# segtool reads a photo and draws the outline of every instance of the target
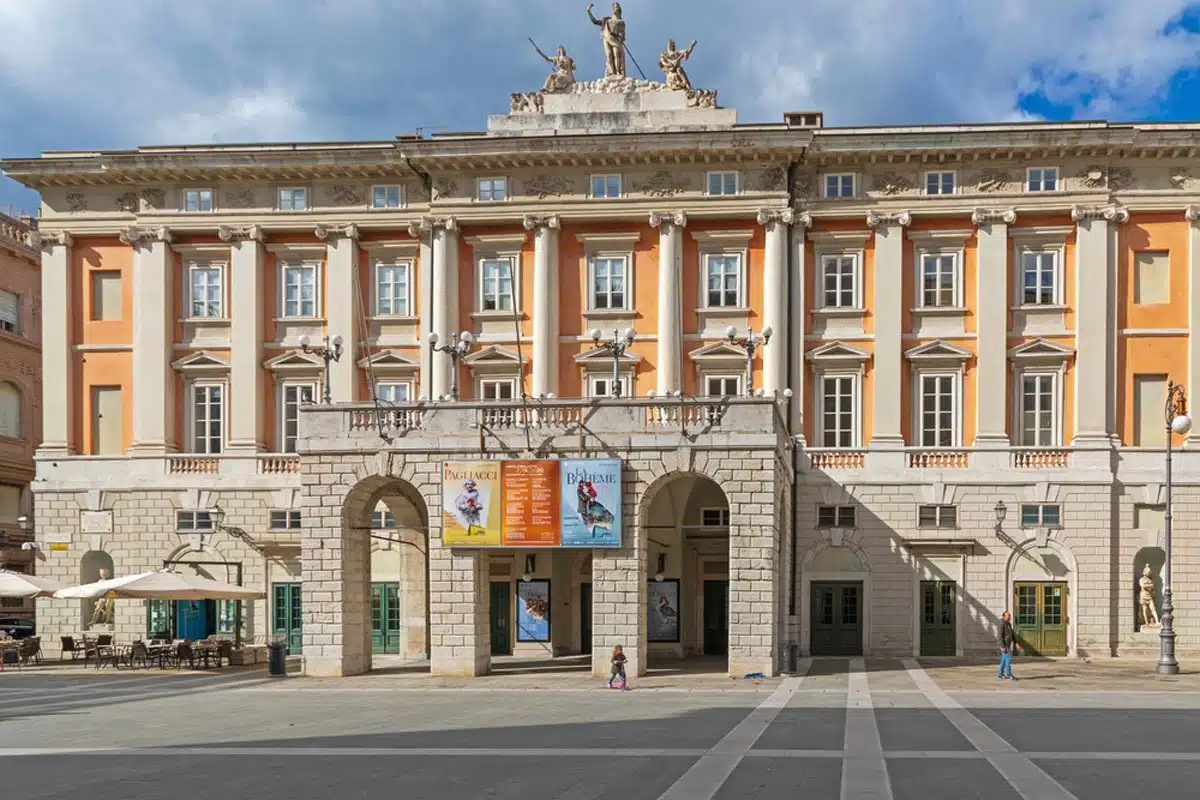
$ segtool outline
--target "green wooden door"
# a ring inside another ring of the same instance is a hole
[[[956,652],[956,584],[952,581],[922,581],[921,586],[921,607],[920,652],[922,656],[954,656]]]
[[[856,656],[862,654],[862,583],[813,583],[811,590],[810,627],[810,653],[815,656]]]
[[[302,650],[302,624],[301,583],[279,583],[273,585],[273,632],[286,638],[289,654],[300,654]]]
[[[1068,595],[1066,583],[1017,583],[1014,587],[1014,626],[1018,641],[1025,655],[1062,656],[1067,654],[1067,599]]]
[[[491,582],[490,587],[490,611],[491,655],[511,655],[512,651],[511,630],[511,616],[512,612],[511,595],[511,585],[507,582]]]
[[[400,613],[398,595],[398,583],[372,583],[372,652],[376,654],[400,654]]]
[[[728,652],[728,615],[729,581],[705,581],[703,589],[703,651],[705,655],[725,656]]]

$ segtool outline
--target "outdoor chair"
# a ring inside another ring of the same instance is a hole
[[[27,666],[32,660],[36,665],[41,663],[40,637],[30,637],[22,641],[19,652],[19,667]]]
[[[233,661],[234,643],[228,640],[221,640],[217,646],[217,662],[216,666],[220,668],[222,659],[225,659],[226,664],[231,666]]]
[[[65,659],[66,654],[70,653],[72,656],[72,660],[76,660],[80,654],[84,654],[86,659],[86,651],[85,646],[81,643],[77,643],[72,636],[62,636],[61,641],[62,647],[60,655],[60,661]]]
[[[102,634],[97,637],[97,646],[104,647],[111,646],[113,642],[113,636],[110,634]]]
[[[177,669],[183,668],[185,661],[190,669],[194,669],[195,655],[191,643],[186,640],[176,644],[172,657],[173,666]]]
[[[137,662],[141,662],[144,667],[149,668],[150,664],[150,654],[146,644],[142,641],[134,641],[131,645],[126,656],[127,662],[130,667],[134,667]]]

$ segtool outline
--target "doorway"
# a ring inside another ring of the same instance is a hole
[[[491,652],[492,656],[512,655],[511,626],[512,605],[511,600],[511,584],[507,582],[491,582],[490,587],[490,630]]]
[[[400,628],[399,583],[373,583],[371,588],[372,608],[372,654],[400,654]]]
[[[293,655],[302,653],[303,632],[302,627],[301,583],[278,583],[273,585],[273,633],[284,638],[288,646],[288,652]]]
[[[841,583],[813,583],[811,589],[811,633],[810,648],[812,656],[862,656],[862,583],[857,582]]]
[[[1066,656],[1068,651],[1067,640],[1068,623],[1067,614],[1067,584],[1060,582],[1022,582],[1014,584],[1014,627],[1018,642],[1025,654],[1035,656]]]
[[[176,624],[176,637],[194,642],[205,639],[215,632],[216,605],[214,601],[208,600],[183,600],[175,602]]]
[[[589,656],[592,652],[592,583],[581,583],[580,588],[580,654]]]
[[[718,656],[726,656],[728,652],[728,608],[729,580],[705,580],[703,588],[703,651],[705,655]]]
[[[956,656],[956,611],[957,589],[955,581],[921,581],[921,597],[920,656]]]

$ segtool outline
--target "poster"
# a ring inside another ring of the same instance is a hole
[[[647,608],[648,617],[647,624],[647,641],[652,642],[667,642],[674,643],[680,641],[679,615],[679,581],[674,579],[649,582]]]
[[[501,526],[502,512],[501,469],[502,461],[444,462],[442,493],[443,527],[443,544],[447,546],[494,547],[502,545]]]
[[[502,461],[501,480],[503,501],[502,544],[507,547],[554,547],[559,545],[559,462],[555,460]]]
[[[621,460],[561,460],[561,546],[566,547],[600,547],[609,548],[621,546]]]
[[[550,582],[545,580],[534,580],[517,582],[517,642],[550,642]]]

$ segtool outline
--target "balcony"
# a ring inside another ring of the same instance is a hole
[[[237,453],[216,455],[200,454],[170,454],[158,457],[114,455],[37,458],[37,479],[34,485],[34,491],[78,491],[92,489],[122,490],[137,489],[243,488],[274,489],[298,486],[300,457],[296,454]]]

